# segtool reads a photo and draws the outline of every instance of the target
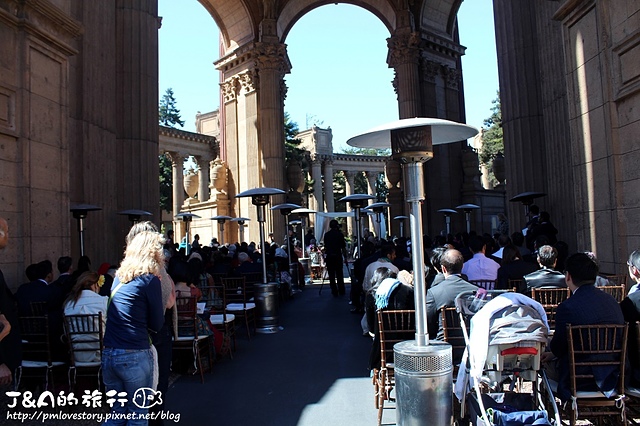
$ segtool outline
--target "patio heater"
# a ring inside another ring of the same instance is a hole
[[[102,208],[94,205],[84,204],[78,204],[76,205],[72,205],[70,209],[74,218],[77,220],[79,237],[80,251],[81,256],[84,256],[84,220],[87,216],[89,211],[95,211],[102,210]]]
[[[144,210],[128,209],[130,210],[124,210],[117,213],[120,215],[127,215],[132,224],[132,226],[139,222],[142,216],[152,216],[152,213]]]
[[[244,230],[245,222],[250,221],[250,218],[242,217],[238,217],[240,218],[233,218],[229,220],[232,222],[237,222],[239,227],[239,235],[240,243],[244,242]]]
[[[534,199],[546,196],[546,193],[529,191],[530,192],[524,192],[517,195],[513,197],[508,201],[513,202],[521,202],[524,207],[525,218],[528,218],[529,214],[529,209],[532,204]]]
[[[268,283],[266,264],[266,253],[264,224],[265,220],[266,206],[269,202],[272,195],[286,194],[286,192],[277,188],[255,188],[240,193],[235,196],[236,198],[251,197],[252,203],[257,207],[257,218],[259,225],[261,255],[263,275],[263,284],[253,284],[254,294],[254,301],[256,305],[256,332],[264,334],[271,334],[276,333],[282,329],[278,324],[278,283],[274,282]]]
[[[452,418],[452,349],[450,344],[443,342],[429,341],[426,313],[426,294],[424,274],[414,274],[416,326],[415,340],[402,342],[394,345],[396,385],[396,412],[398,425],[450,425]],[[406,200],[410,205],[411,239],[415,248],[412,252],[413,271],[422,271],[424,263],[424,249],[422,243],[422,216],[421,203],[425,198],[423,163],[433,158],[433,145],[466,140],[479,132],[470,126],[445,120],[429,118],[414,118],[401,120],[380,126],[350,139],[346,142],[351,146],[383,149],[391,146],[393,160],[399,161],[404,169],[406,180]]]
[[[381,216],[385,209],[391,206],[391,204],[384,202],[376,202],[366,207],[364,210],[368,210],[373,212],[376,216],[376,220],[378,227],[377,231],[379,239],[382,239]],[[385,231],[385,237],[386,235],[386,229]]]
[[[279,204],[272,207],[271,206],[271,210],[279,210],[281,214],[285,217],[285,220],[287,232],[286,236],[287,244],[287,251],[289,270],[290,275],[292,278],[292,292],[296,293],[299,292],[298,278],[297,269],[297,265],[292,262],[291,252],[293,249],[293,245],[290,238],[288,233],[290,224],[289,217],[293,210],[302,207],[298,205],[290,203],[285,203],[283,204]]]
[[[456,209],[460,209],[464,211],[465,215],[466,227],[466,232],[469,233],[471,232],[471,212],[474,210],[480,209],[480,206],[478,206],[474,204],[464,204],[456,207]]]
[[[360,214],[362,209],[366,206],[369,200],[375,199],[375,196],[366,194],[352,194],[344,197],[339,200],[350,203],[350,205],[354,210],[355,221],[356,227],[356,244],[358,256],[356,257],[361,258],[361,218]]]
[[[218,224],[218,232],[220,239],[219,243],[220,245],[224,245],[224,225],[227,220],[233,219],[229,216],[223,215],[218,215],[210,218],[212,219],[210,220],[216,220]]]
[[[185,248],[185,253],[188,257],[189,253],[190,255],[189,250],[190,245],[189,240],[189,230],[190,224],[194,218],[201,218],[198,215],[188,212],[184,213],[180,213],[175,216],[176,219],[181,220],[185,223],[185,239],[186,243]]]
[[[457,214],[457,211],[452,209],[444,208],[443,209],[439,209],[438,212],[443,213],[445,220],[446,234],[447,236],[452,233],[451,232],[451,215],[453,214]]]
[[[404,236],[404,222],[407,218],[408,220],[408,216],[400,215],[398,216],[396,216],[392,219],[399,221],[400,229],[400,237],[403,238]]]

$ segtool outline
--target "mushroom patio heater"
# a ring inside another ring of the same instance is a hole
[[[451,215],[453,214],[457,214],[457,211],[452,209],[444,208],[445,209],[440,209],[437,211],[444,214],[445,220],[446,232],[447,236],[452,233],[451,232]]]
[[[408,216],[400,215],[398,216],[396,216],[392,219],[399,221],[400,229],[400,237],[403,238],[404,236],[404,222],[407,218],[408,220]]]
[[[366,207],[369,200],[375,199],[375,196],[366,194],[352,194],[344,197],[339,200],[350,203],[350,205],[354,210],[355,221],[356,227],[356,244],[358,256],[356,257],[361,258],[361,216],[360,216],[362,208]]]
[[[152,213],[144,210],[128,209],[130,210],[124,210],[117,213],[120,215],[127,215],[132,224],[132,226],[140,221],[141,217],[144,216],[152,216]]]
[[[391,206],[391,204],[384,202],[377,202],[368,206],[363,210],[368,210],[373,212],[376,216],[376,221],[378,226],[378,230],[377,230],[379,238],[383,238],[381,224],[381,216],[385,209]],[[386,235],[386,229],[385,231],[385,237]]]
[[[81,256],[84,256],[84,220],[87,216],[89,211],[95,211],[102,210],[102,208],[97,206],[86,204],[79,204],[71,206],[70,210],[77,221],[78,225],[78,229],[80,249]]]
[[[246,221],[250,221],[250,218],[242,217],[238,217],[240,218],[233,218],[229,220],[232,222],[237,222],[239,227],[239,237],[240,243],[244,242],[244,229],[245,223]]]
[[[190,245],[189,240],[189,230],[190,224],[194,218],[201,218],[198,215],[188,212],[184,213],[180,213],[175,216],[176,219],[181,220],[185,223],[185,253],[188,257],[189,253],[189,249]]]
[[[220,239],[219,243],[222,245],[224,244],[224,226],[225,222],[232,219],[232,217],[224,215],[218,215],[210,218],[212,219],[210,220],[216,220],[218,224],[218,231]]]
[[[297,271],[297,265],[292,263],[291,251],[293,250],[293,246],[290,240],[291,240],[288,234],[289,226],[290,226],[289,217],[293,210],[298,209],[302,206],[290,203],[285,203],[283,204],[279,204],[272,207],[271,206],[271,210],[279,210],[281,214],[285,217],[286,228],[287,230],[286,239],[289,270],[290,275],[292,278],[292,291],[297,292],[299,291]]]
[[[263,275],[263,284],[253,284],[254,292],[254,301],[256,305],[256,332],[264,334],[271,334],[276,333],[282,329],[278,324],[278,283],[274,282],[268,283],[266,264],[266,253],[264,224],[265,220],[266,206],[270,201],[270,196],[284,194],[287,192],[277,188],[256,188],[250,190],[244,191],[236,195],[236,198],[251,197],[252,203],[257,207],[257,218],[259,225],[261,255]]]
[[[524,192],[517,195],[513,197],[508,201],[513,202],[520,202],[523,204],[524,208],[525,217],[528,217],[529,213],[529,208],[533,203],[533,199],[542,197],[547,195],[546,193],[529,191],[530,192]]]
[[[456,209],[460,209],[464,211],[465,215],[466,227],[466,232],[469,233],[471,232],[471,212],[474,210],[480,209],[480,206],[478,206],[474,204],[464,204],[456,207]]]
[[[450,344],[443,342],[429,341],[426,312],[425,274],[414,274],[416,326],[415,340],[397,343],[394,347],[394,355],[396,386],[396,412],[398,425],[450,425],[452,420],[452,349]],[[424,266],[424,249],[422,243],[422,218],[421,203],[425,198],[423,163],[433,158],[433,145],[463,141],[478,134],[478,130],[470,126],[445,120],[429,118],[412,118],[399,120],[370,130],[347,141],[350,146],[384,149],[391,146],[392,158],[402,164],[406,181],[406,200],[410,205],[411,239],[415,248],[412,253],[413,271],[421,271]]]

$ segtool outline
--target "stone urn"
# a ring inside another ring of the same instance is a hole
[[[386,162],[385,167],[385,175],[388,189],[396,188],[401,178],[402,174],[402,170],[401,165],[398,161],[390,159]]]
[[[195,197],[198,191],[199,181],[199,176],[197,172],[193,171],[188,171],[183,180],[184,184],[184,188],[189,198],[184,203],[189,204],[199,201]]]
[[[304,188],[304,179],[302,167],[298,161],[288,161],[286,168],[286,177],[289,188],[297,192],[301,192]]]
[[[212,160],[210,169],[211,183],[211,188],[215,189],[217,199],[218,198],[225,198],[220,196],[227,193],[227,175],[228,171],[225,162],[218,157],[213,162]]]
[[[505,175],[505,160],[504,155],[500,152],[498,152],[493,160],[492,165],[492,171],[495,177],[498,182],[498,186],[503,186],[506,176]]]

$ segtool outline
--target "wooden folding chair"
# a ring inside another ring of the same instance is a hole
[[[394,351],[393,346],[397,343],[404,341],[415,339],[415,310],[377,310],[379,331],[381,358],[380,369],[378,370],[375,378],[374,387],[376,391],[376,408],[378,408],[378,426],[381,425],[384,406],[384,401],[395,401],[395,397],[391,397],[391,393],[395,385],[394,364]]]
[[[213,286],[209,290],[210,299],[207,302],[207,308],[210,315],[209,320],[212,325],[223,334],[223,341],[221,347],[221,351],[223,355],[228,353],[231,359],[233,359],[233,354],[236,350],[235,314],[227,313],[225,308],[227,304],[225,294],[224,288],[221,284],[220,286]]]
[[[458,369],[462,359],[462,356],[466,347],[466,343],[463,332],[460,320],[460,316],[455,307],[445,307],[440,310],[444,336],[444,341],[452,345],[453,363],[454,369],[453,378],[457,377]],[[467,329],[469,328],[467,324]]]
[[[607,418],[617,419],[622,425],[626,425],[625,383],[624,382],[628,328],[628,324],[620,325],[607,324],[603,325],[575,325],[567,324],[567,332],[569,348],[569,366],[570,388],[572,401],[566,404],[571,426],[575,425],[579,415],[583,418],[589,420]],[[608,398],[599,391],[586,391],[578,390],[578,385],[587,381],[596,382],[591,368],[602,368],[613,367],[619,371],[618,383],[616,387],[616,395]]]
[[[483,288],[487,290],[494,290],[496,285],[496,280],[469,280],[469,282],[481,288]]]
[[[204,371],[202,361],[203,356],[207,356],[209,372],[211,371],[213,363],[213,355],[211,335],[199,333],[199,319],[197,313],[197,299],[194,297],[177,297],[175,305],[177,310],[178,324],[178,336],[174,341],[173,347],[174,351],[188,351],[192,352],[194,369],[193,374],[199,371],[201,378],[201,382],[204,383]]]
[[[625,292],[625,285],[608,285],[606,286],[602,286],[596,287],[614,297],[618,303],[622,302],[626,295]]]
[[[555,330],[555,315],[557,307],[563,301],[570,297],[571,293],[570,288],[531,288],[531,298],[540,303],[543,307],[547,315],[547,320],[550,330]]]
[[[66,368],[66,364],[61,361],[53,361],[49,328],[49,320],[47,316],[32,316],[19,318],[19,328],[22,341],[22,361],[20,366],[16,369],[15,389],[17,390],[23,377],[42,377],[44,380],[44,389],[48,391],[50,382],[52,388],[55,386],[54,379],[55,370],[59,369]]]
[[[240,277],[228,277],[222,279],[226,301],[226,312],[234,315],[244,322],[249,340],[251,339],[251,325],[255,334],[256,326],[255,315],[256,307],[255,303],[249,302],[249,298],[246,287],[245,276]]]
[[[70,358],[69,375],[69,385],[72,390],[75,387],[78,377],[84,377],[95,378],[97,386],[93,389],[100,389],[102,385],[101,372],[101,358],[104,346],[103,341],[104,332],[102,311],[97,314],[87,314],[65,315],[64,320],[64,328],[69,348]]]

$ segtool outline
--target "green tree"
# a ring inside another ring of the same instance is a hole
[[[493,160],[498,153],[504,153],[504,145],[502,123],[500,95],[497,91],[497,98],[492,101],[493,107],[491,108],[492,112],[491,116],[484,120],[483,126],[482,143],[482,147],[479,153],[479,159],[482,164],[486,165],[489,171],[491,180],[494,184],[498,182],[493,175],[492,168]]]
[[[165,93],[162,97],[159,103],[159,124],[170,127],[175,127],[175,125],[184,126],[184,122],[181,118],[180,113],[176,106],[177,102],[174,96],[173,88],[168,88]]]
[[[172,166],[171,161],[165,154],[159,154],[159,171],[160,199],[160,205],[162,209],[168,212],[172,212],[173,197]],[[184,122],[181,118],[180,113],[176,106],[177,102],[172,89],[168,88],[162,97],[159,103],[159,124],[170,127],[184,126]]]

